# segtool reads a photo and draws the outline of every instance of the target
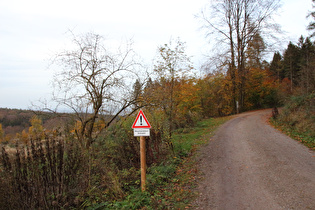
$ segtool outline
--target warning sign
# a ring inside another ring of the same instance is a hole
[[[144,114],[142,110],[140,110],[137,116],[135,121],[132,126],[133,129],[140,128],[151,128],[151,126]]]

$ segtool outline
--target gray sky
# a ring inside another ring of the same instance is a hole
[[[92,32],[105,36],[108,40],[119,41],[132,38],[134,42],[134,49],[145,61],[149,65],[154,57],[158,46],[169,42],[170,38],[179,38],[187,44],[187,54],[193,57],[194,66],[198,69],[202,61],[203,55],[207,50],[207,43],[202,32],[198,30],[200,24],[194,17],[208,1],[204,0],[161,0],[157,1],[143,0],[91,0],[87,1],[77,0],[56,0],[52,1],[34,0],[0,0],[0,108],[15,108],[26,109],[30,107],[31,102],[35,102],[41,98],[49,98],[52,91],[50,83],[52,79],[53,72],[47,68],[53,55],[65,49],[72,37],[67,31],[71,30],[76,34]],[[296,42],[301,35],[307,36],[308,32],[305,29],[309,22],[305,17],[312,8],[311,0],[284,0],[283,6],[275,20],[281,25],[287,36],[288,41]],[[284,47],[289,43],[285,42]]]

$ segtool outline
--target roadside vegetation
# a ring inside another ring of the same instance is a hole
[[[296,96],[292,96],[281,111],[279,116],[271,121],[276,128],[282,131],[288,135],[292,138],[302,143],[311,149],[315,150],[315,93],[311,94]]]
[[[74,208],[101,209],[139,209],[143,208],[150,209],[181,208],[188,207],[195,195],[194,187],[198,170],[193,156],[200,145],[207,143],[217,127],[229,118],[212,118],[200,121],[194,126],[175,130],[173,136],[173,151],[169,152],[169,146],[162,140],[161,135],[154,130],[151,131],[151,137],[147,139],[147,190],[142,193],[140,188],[139,143],[130,130],[133,121],[128,120],[117,124],[110,129],[110,135],[100,137],[93,145],[90,150],[82,150],[72,135],[65,137],[56,131],[52,132],[44,132],[37,128],[38,132],[31,137],[28,145],[16,145],[16,152],[8,153],[3,148],[1,157],[3,166],[1,176],[0,202],[5,209],[15,209],[28,208],[32,209],[43,208],[47,209]]]

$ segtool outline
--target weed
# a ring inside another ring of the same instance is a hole
[[[21,147],[17,143],[15,157],[10,159],[4,148],[2,150],[2,160],[4,171],[3,175],[7,177],[8,181],[6,183],[12,186],[8,192],[11,196],[11,200],[6,201],[20,209],[36,209],[41,208],[45,209],[64,208],[71,206],[75,206],[74,198],[77,193],[82,190],[78,182],[79,177],[78,170],[80,165],[83,162],[80,155],[76,152],[75,146],[72,144],[66,147],[62,138],[58,135],[46,136],[45,141],[39,138],[35,139],[31,139],[30,144],[25,147]]]

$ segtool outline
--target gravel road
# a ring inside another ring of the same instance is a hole
[[[199,181],[198,190],[200,194],[194,204],[195,209],[256,209],[254,210],[263,209],[315,209],[315,153],[298,142],[293,140],[270,126],[267,122],[271,114],[271,109],[240,114],[220,127],[214,136],[205,147],[201,149],[198,159],[203,176]]]

